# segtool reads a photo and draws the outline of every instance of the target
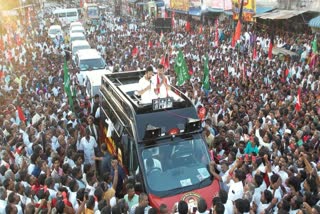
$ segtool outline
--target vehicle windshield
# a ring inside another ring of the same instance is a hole
[[[72,47],[72,53],[73,55],[76,54],[77,51],[85,49],[90,49],[90,46],[84,45],[82,46],[76,46]]]
[[[83,33],[84,35],[84,31],[81,29],[74,29],[70,32],[73,33]]]
[[[72,41],[81,40],[86,40],[85,36],[78,36],[74,37],[71,37],[70,39],[71,43]]]
[[[96,7],[88,7],[88,15],[91,17],[98,16],[98,8]]]
[[[80,66],[79,64],[80,71],[95,70],[101,69],[105,68],[105,63],[103,59],[101,58],[95,58],[97,59],[93,59],[81,60],[80,62]]]
[[[162,197],[171,195],[207,186],[211,183],[210,174],[208,170],[209,158],[206,145],[200,135],[194,135],[193,137],[185,138],[185,139],[178,137],[174,138],[174,140],[168,139],[166,141],[159,143],[154,146],[146,147],[142,149],[141,157],[142,157],[144,164],[144,172],[146,179],[146,183],[151,193],[157,196]]]
[[[60,29],[50,29],[49,32],[49,34],[57,34],[61,32]]]

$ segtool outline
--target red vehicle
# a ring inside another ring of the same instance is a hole
[[[144,71],[139,71],[135,72],[115,73],[103,76],[100,91],[102,97],[101,102],[101,115],[104,133],[107,137],[105,139],[110,152],[117,154],[122,164],[127,171],[129,176],[134,179],[136,190],[146,192],[149,197],[150,206],[158,207],[163,203],[172,208],[174,204],[180,200],[185,200],[192,207],[196,206],[197,200],[200,196],[206,199],[208,205],[211,205],[212,199],[219,191],[219,182],[212,177],[209,172],[209,166],[210,158],[207,146],[202,137],[201,123],[197,115],[196,109],[188,98],[182,93],[174,87],[168,92],[168,97],[166,98],[152,100],[151,104],[141,104],[139,98],[134,94],[138,89],[138,81],[144,75]]]

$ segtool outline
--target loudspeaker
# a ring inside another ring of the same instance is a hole
[[[155,18],[153,25],[154,23],[154,29],[157,33],[161,33],[162,30],[163,34],[165,32],[171,32],[172,28],[172,25],[171,18],[157,18],[156,20]]]

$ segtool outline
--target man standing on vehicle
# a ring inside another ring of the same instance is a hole
[[[164,66],[161,64],[159,64],[157,68],[157,75],[153,76],[151,79],[152,84],[152,88],[157,97],[162,98],[164,98],[168,96],[168,92],[170,89],[170,84],[168,78],[165,76],[164,71]]]
[[[137,92],[137,94],[141,96],[141,103],[151,103],[153,98],[155,98],[155,94],[154,93],[151,89],[151,79],[153,75],[153,68],[152,66],[148,66],[146,69],[145,74],[139,81],[139,88]]]

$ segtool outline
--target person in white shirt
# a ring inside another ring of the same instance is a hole
[[[232,178],[233,180],[230,181],[230,187],[228,193],[228,199],[231,199],[229,200],[234,201],[238,199],[242,198],[244,191],[243,186],[243,182],[242,182],[246,177],[245,173],[241,170],[236,170],[233,175]]]
[[[7,205],[7,201],[6,200],[7,196],[7,192],[5,188],[4,187],[0,187],[0,213],[6,213],[4,212]]]
[[[153,70],[152,66],[148,66],[146,69],[145,74],[139,81],[139,88],[137,92],[137,94],[141,96],[141,102],[144,103],[151,103],[153,98],[155,98],[155,94],[154,93],[151,89],[151,79],[153,75]]]
[[[264,210],[268,208],[273,198],[271,191],[267,190],[266,190],[262,192],[261,193],[261,198],[259,204],[257,206],[257,213],[259,214],[263,212]]]
[[[170,86],[168,78],[165,76],[164,71],[164,66],[160,64],[159,64],[157,68],[157,74],[152,77],[151,79],[152,87],[151,85],[151,90],[153,90],[157,97],[162,98],[167,97],[168,93],[168,90],[170,90]]]
[[[96,141],[94,137],[90,135],[90,131],[87,127],[86,132],[86,136],[85,136],[80,140],[79,149],[77,150],[82,151],[83,151],[84,155],[84,163],[89,163],[92,165],[94,165],[95,160],[93,158],[95,155],[95,150],[97,147],[98,146]]]

